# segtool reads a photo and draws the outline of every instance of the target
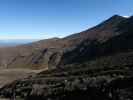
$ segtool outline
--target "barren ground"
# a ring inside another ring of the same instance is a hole
[[[4,86],[3,85],[13,81],[17,79],[23,78],[28,76],[29,75],[33,75],[34,73],[38,73],[43,70],[38,70],[24,69],[0,69],[0,87]],[[47,69],[42,69],[45,70]]]

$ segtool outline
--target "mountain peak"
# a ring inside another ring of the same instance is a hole
[[[117,14],[114,15],[110,18],[114,18],[123,17]]]
[[[119,15],[114,15],[107,20],[105,21],[114,21],[123,20],[127,18]]]
[[[129,18],[130,16],[125,15],[123,16],[116,14],[112,16],[111,19],[115,19],[118,18],[116,19],[121,18]]]
[[[96,26],[101,27],[104,29],[106,29],[106,27],[112,28],[113,25],[113,27],[116,26],[122,21],[126,19],[128,19],[124,17],[116,14],[117,15],[114,15],[108,19],[104,21],[98,25]]]

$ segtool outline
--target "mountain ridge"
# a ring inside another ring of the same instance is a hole
[[[6,65],[6,68],[26,68],[28,65],[28,68],[35,68],[39,69],[45,67],[52,68],[56,68],[56,66],[61,66],[66,56],[64,55],[69,55],[70,59],[66,61],[69,63],[74,61],[75,58],[76,60],[76,55],[81,55],[83,56],[91,54],[91,56],[92,58],[92,55],[97,55],[96,51],[97,46],[103,44],[111,38],[121,34],[118,30],[117,32],[117,26],[119,26],[119,23],[123,22],[126,20],[131,19],[129,18],[125,18],[121,16],[117,15],[115,15],[110,18],[99,24],[94,27],[82,32],[75,34],[73,34],[64,38],[56,38],[43,40],[25,45],[22,45],[14,47],[1,48],[0,51],[1,56],[0,57],[1,60],[0,63],[1,66]],[[78,53],[75,55],[74,53],[72,53],[73,51]],[[83,53],[80,51],[84,50]],[[95,53],[93,52],[91,51],[95,51]]]

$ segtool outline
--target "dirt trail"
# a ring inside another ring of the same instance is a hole
[[[26,77],[29,75],[33,75],[33,74],[41,72],[42,70],[46,70],[47,69],[38,70],[24,69],[0,69],[0,87],[4,86],[3,85],[13,81],[14,80]]]

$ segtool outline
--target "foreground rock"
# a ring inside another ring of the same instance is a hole
[[[6,85],[0,89],[0,94],[2,97],[11,98],[20,98],[26,100],[84,100],[132,100],[132,96],[133,92],[132,93],[133,85],[133,79],[132,74],[133,72],[129,65],[129,69],[119,68],[112,68],[108,69],[104,68],[100,69],[91,69],[85,66],[81,69],[81,68],[76,67],[72,66],[74,67],[68,68],[49,71],[45,71],[40,73],[35,76],[28,77],[20,80],[17,80],[11,83]]]

